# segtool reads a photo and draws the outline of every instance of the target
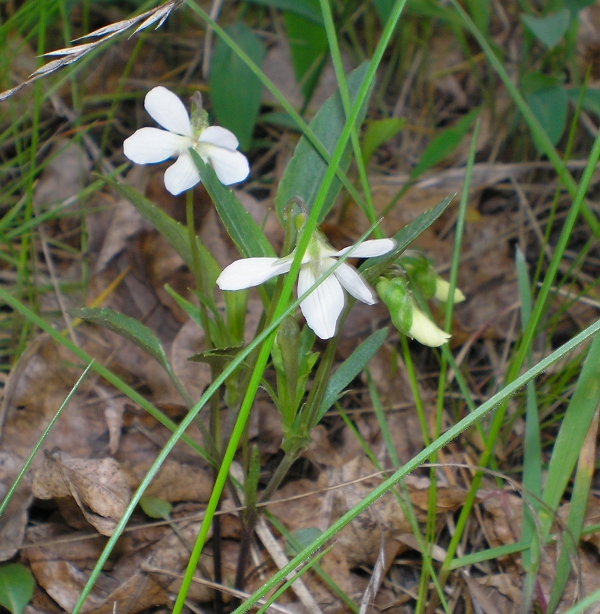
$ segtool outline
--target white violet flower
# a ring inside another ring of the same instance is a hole
[[[247,158],[237,150],[239,143],[235,135],[225,128],[214,126],[209,126],[202,111],[197,122],[195,116],[192,121],[183,103],[174,93],[162,86],[158,86],[149,91],[144,100],[144,106],[151,117],[166,130],[147,127],[138,130],[124,141],[124,152],[127,158],[138,164],[159,163],[171,157],[177,157],[176,162],[166,170],[164,178],[166,190],[176,196],[200,182],[199,172],[189,152],[190,147],[194,149],[206,164],[210,164],[221,182],[226,186],[243,180],[249,175],[249,166]]]
[[[367,304],[371,305],[377,302],[375,295],[355,268],[343,262],[332,274],[328,276],[299,305],[308,325],[320,339],[328,339],[333,337],[336,331],[337,321],[345,305],[344,289],[355,298]],[[304,294],[317,280],[321,280],[336,263],[335,259],[352,250],[352,257],[366,258],[383,255],[394,249],[396,242],[391,239],[382,239],[365,241],[353,250],[353,246],[337,251],[331,247],[320,233],[315,232],[303,257],[298,279],[298,295]],[[257,286],[274,277],[289,272],[295,252],[283,258],[258,257],[239,260],[226,267],[217,279],[217,284],[221,290],[239,290]]]

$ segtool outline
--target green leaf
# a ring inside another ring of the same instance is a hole
[[[229,235],[236,245],[241,255],[245,257],[274,257],[275,253],[272,247],[257,224],[240,203],[231,190],[223,185],[218,179],[212,168],[205,164],[195,150],[189,150],[195,162],[202,180]]]
[[[352,353],[340,366],[331,377],[327,384],[323,399],[321,403],[317,417],[317,424],[322,419],[325,414],[338,398],[342,392],[348,385],[364,368],[368,362],[375,354],[384,342],[387,335],[388,329],[384,328],[375,332],[358,346]]]
[[[374,4],[377,12],[382,22],[382,23],[386,23],[392,10],[394,4],[394,0],[374,0]]]
[[[172,504],[165,500],[156,497],[144,496],[139,501],[140,506],[145,514],[151,518],[160,519],[168,519],[172,510]]]
[[[563,4],[565,8],[569,9],[573,14],[588,6],[594,3],[596,0],[563,0]]]
[[[192,269],[193,264],[187,228],[175,220],[130,186],[105,178],[106,182],[131,202],[146,220],[163,236],[182,259],[188,268]],[[204,274],[207,276],[207,287],[214,287],[221,269],[212,256],[206,249],[200,240],[196,237],[196,242]]]
[[[283,127],[291,131],[295,132],[299,131],[298,125],[294,119],[287,113],[283,112],[271,112],[260,115],[259,122]]]
[[[410,175],[411,179],[415,179],[425,171],[434,166],[454,150],[461,142],[468,132],[473,122],[479,113],[479,109],[474,109],[458,120],[454,126],[445,130],[434,139],[427,147],[418,163],[413,169]]]
[[[275,203],[278,214],[283,220],[283,211],[289,200],[294,197],[300,197],[310,212],[322,181],[327,171],[327,164],[304,135],[298,143],[293,156],[287,166],[277,192]],[[329,155],[333,153],[345,123],[345,115],[339,93],[338,91],[326,101],[309,124]],[[366,62],[350,73],[347,80],[351,104],[354,101],[370,64]],[[320,222],[326,216],[341,188],[341,182],[336,178],[332,183],[320,215]],[[340,163],[341,170],[345,171],[349,166],[351,148],[349,144]],[[358,121],[362,122],[367,107],[366,100]]]
[[[600,117],[600,89],[594,88],[587,88],[583,95],[582,105],[585,109],[594,113]],[[580,88],[576,87],[570,87],[565,90],[569,100],[576,104],[578,102],[580,94]]]
[[[324,27],[292,11],[285,11],[283,16],[290,48],[292,64],[294,68],[297,82],[302,85],[302,92],[305,98],[309,99],[313,92],[325,62],[327,47],[327,35]],[[318,0],[310,0],[316,11],[320,10]]]
[[[156,360],[166,369],[170,369],[167,357],[160,341],[153,331],[132,317],[127,316],[108,308],[80,308],[68,310],[70,314],[87,322],[101,326],[110,330],[131,341]]]
[[[212,109],[220,124],[235,134],[239,141],[241,150],[249,150],[261,101],[262,85],[259,79],[229,46],[220,37],[215,47],[209,80],[210,84]],[[265,46],[244,23],[240,22],[226,29],[227,32],[256,64],[260,67],[266,52]]]
[[[553,145],[556,145],[560,139],[565,129],[567,116],[567,95],[565,91],[562,87],[554,87],[540,90],[525,95],[526,101],[534,114],[537,118]],[[533,133],[534,141],[539,152],[543,153],[542,145]]]
[[[33,577],[27,568],[19,564],[11,564],[0,567],[0,604],[13,614],[22,614],[26,606],[32,598],[35,584]]]
[[[470,14],[475,24],[482,33],[488,33],[491,17],[491,13],[490,0],[465,0]]]
[[[244,349],[245,344],[238,345],[240,346],[213,349],[198,353],[193,355],[188,358],[188,361],[206,363],[218,370],[222,370],[230,362],[234,360],[240,351]]]
[[[562,422],[560,430],[556,439],[546,477],[546,483],[543,494],[543,501],[545,505],[540,508],[540,515],[542,519],[542,533],[546,536],[554,519],[553,512],[557,510],[566,488],[580,453],[581,449],[600,399],[600,335],[596,335],[589,349],[584,365]]]
[[[108,308],[80,308],[68,310],[70,314],[83,320],[106,328],[129,340],[139,347],[158,362],[163,368],[175,386],[186,403],[190,402],[189,396],[172,369],[160,341],[153,331],[135,319]]]
[[[523,23],[540,42],[550,49],[551,49],[559,42],[566,32],[570,24],[571,18],[571,13],[568,8],[564,8],[556,12],[542,17],[538,17],[531,15],[522,14],[521,19]]]
[[[301,551],[322,535],[322,531],[315,527],[307,527],[298,529],[290,534],[289,538],[286,541],[285,550],[285,554],[290,557],[297,555]]]
[[[454,197],[452,194],[444,199],[434,207],[418,216],[417,218],[397,232],[393,237],[397,244],[394,251],[379,257],[369,259],[361,265],[360,271],[371,281],[383,273],[388,266],[397,259],[400,254],[441,215],[450,204]]]
[[[395,136],[402,128],[406,122],[406,118],[399,118],[391,117],[369,122],[363,138],[362,151],[364,163],[367,164],[375,151],[379,147],[387,141]]]
[[[318,4],[316,4],[311,0],[250,0],[252,3],[266,6],[270,6],[278,9],[293,12],[318,25],[323,25],[323,19]]]

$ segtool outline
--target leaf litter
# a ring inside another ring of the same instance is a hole
[[[31,568],[38,585],[29,613],[71,611],[115,523],[170,433],[102,380],[95,378],[83,386],[61,416],[0,520],[0,559],[19,558]],[[204,349],[202,333],[163,289],[166,282],[190,300],[191,278],[181,259],[126,200],[106,190],[96,195],[86,215],[90,231],[88,255],[94,271],[85,298],[91,302],[122,274],[123,278],[102,303],[145,322],[167,347],[174,367],[191,397],[196,399],[211,381],[207,364],[187,362],[187,357]],[[167,522],[152,522],[139,510],[111,556],[83,611],[97,613],[138,612],[171,607],[212,486],[212,468],[182,443],[178,443],[145,494],[174,504]],[[472,180],[468,222],[458,283],[471,299],[457,309],[455,339],[484,338],[501,346],[515,334],[507,324],[519,305],[511,247],[524,220],[514,221],[516,209],[506,180],[527,181],[526,191],[534,197],[544,165],[493,162],[476,164]],[[345,528],[319,564],[357,603],[391,612],[400,611],[408,590],[417,588],[418,543],[393,494],[389,493]],[[381,478],[350,430],[331,412],[317,429],[299,468],[274,495],[269,510],[292,534],[306,528],[322,531],[371,491]],[[15,479],[27,456],[81,372],[67,351],[43,335],[34,339],[15,365],[3,391],[0,483],[5,493]],[[133,344],[101,328],[79,323],[76,334],[81,346],[141,391],[176,423],[186,414],[184,403],[163,370]],[[369,365],[372,378],[388,414],[388,428],[400,462],[407,462],[424,444],[404,364],[391,346],[386,346]],[[410,178],[405,160],[417,160],[427,141],[422,134],[432,130],[420,109],[417,87],[404,104],[410,122],[425,128],[419,133],[404,132],[376,154],[370,177],[376,211],[382,211]],[[460,573],[473,604],[487,612],[508,612],[519,602],[522,571],[517,557],[508,556],[493,563],[480,564]],[[386,234],[392,233],[462,186],[465,149],[413,185],[381,224]],[[479,493],[479,532],[473,528],[469,537],[493,547],[518,542],[523,500],[512,491],[486,483]],[[435,114],[437,119],[456,117],[476,88],[469,72],[451,70],[464,59],[445,37],[433,46],[427,77],[442,96]],[[90,157],[76,144],[56,143],[57,156],[42,175],[34,195],[39,209],[75,196],[88,177]],[[341,402],[378,461],[389,459],[361,377]],[[259,447],[263,471],[277,455],[281,433],[278,416],[266,396],[258,398],[249,431]],[[240,526],[235,498],[228,494],[223,501],[221,552],[224,585],[233,585],[239,548]],[[198,233],[222,267],[237,256],[212,207],[198,187],[196,201],[206,205],[199,213]],[[447,480],[440,478],[435,514],[437,532],[446,531],[466,494],[467,479]],[[125,179],[177,218],[184,216],[181,201],[167,197],[155,171],[132,169]],[[276,248],[283,242],[271,200],[240,190],[239,197]],[[439,264],[449,263],[452,245],[450,212],[424,234],[417,243]],[[365,232],[366,224],[353,203],[341,203],[325,223],[337,231],[341,245]],[[344,358],[386,313],[356,310],[351,313],[352,333],[340,343],[339,357]],[[597,588],[598,544],[592,535],[589,548],[577,551],[579,575],[585,594]],[[290,101],[299,98],[285,45],[272,45],[265,67],[284,65],[287,70],[274,72]],[[203,553],[189,599],[202,605],[213,601],[213,590],[201,581],[212,579],[212,552]],[[94,35],[107,38],[136,24],[140,29],[162,20],[180,3],[174,1],[111,29],[99,29]],[[302,578],[323,612],[344,612],[344,604],[312,573]],[[429,481],[422,473],[404,480],[419,523],[425,522]],[[30,81],[65,65],[97,47],[95,42],[57,51],[62,57],[30,75]],[[247,592],[260,585],[273,563],[266,550],[256,547]],[[542,592],[549,593],[557,551],[551,545],[544,552],[539,580]],[[116,82],[121,66],[113,57],[88,76],[91,89],[100,87],[102,69]],[[428,416],[433,416],[435,392],[424,376],[419,383]],[[488,373],[490,344],[479,346],[471,367]],[[478,151],[488,151],[496,128],[488,116]],[[69,234],[69,222],[43,225],[51,239]],[[66,280],[79,265],[57,260],[58,274]],[[466,439],[463,452],[445,457],[450,466],[473,453]],[[326,69],[320,88],[331,92],[331,71]],[[576,594],[577,582],[572,578],[563,603]],[[539,218],[546,214],[548,203],[541,200],[534,213]],[[278,603],[295,607],[296,596],[286,594]],[[591,521],[599,514],[593,497],[587,510]],[[201,433],[193,426],[188,435],[201,444]],[[276,544],[283,550],[287,540],[275,532]],[[504,201],[497,211],[492,205],[495,195]],[[47,313],[56,306],[51,300],[42,303]],[[586,310],[577,316],[587,322],[591,316]],[[274,155],[283,158],[289,153],[283,147]],[[77,307],[80,297],[66,296]],[[257,308],[249,309],[257,324]],[[435,72],[450,73],[436,80]]]

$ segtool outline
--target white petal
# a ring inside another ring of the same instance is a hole
[[[200,136],[199,141],[209,143],[217,146],[235,150],[239,146],[239,141],[232,132],[222,127],[216,126],[210,126],[203,131]]]
[[[164,87],[158,86],[149,91],[145,98],[144,105],[147,111],[156,122],[167,130],[180,135],[191,136],[192,134],[190,119],[187,111],[183,103],[178,96]]]
[[[177,195],[191,188],[200,182],[200,177],[196,166],[189,153],[186,152],[181,154],[176,162],[166,170],[164,177],[165,188],[173,195]]]
[[[292,263],[292,259],[262,258],[258,257],[256,258],[247,258],[236,261],[224,269],[217,279],[216,283],[221,290],[240,290],[256,286],[261,284],[273,277],[289,271]]]
[[[241,152],[205,143],[199,143],[197,147],[202,158],[207,157],[218,178],[224,185],[228,185],[242,181],[249,175],[249,164],[247,159]]]
[[[338,319],[344,306],[344,293],[340,284],[334,275],[330,275],[301,303],[300,307],[308,325],[320,339],[329,339],[335,335]],[[315,283],[315,278],[310,266],[303,266],[300,271],[298,281],[298,295],[301,295]]]
[[[126,139],[123,144],[125,156],[137,164],[144,164],[161,162],[187,149],[191,144],[191,140],[187,137],[180,136],[167,131],[154,128],[142,128]]]
[[[352,267],[343,262],[335,271],[334,274],[347,292],[357,299],[369,305],[375,304],[377,302],[371,290],[358,272]]]
[[[451,335],[442,330],[433,322],[419,309],[415,307],[413,310],[413,319],[411,327],[407,334],[419,342],[430,347],[439,347],[445,343],[450,339]]]
[[[376,240],[371,240],[365,241],[361,244],[352,252],[351,257],[358,257],[363,258],[379,256],[387,253],[393,250],[396,246],[396,241],[392,239],[380,239]],[[354,246],[350,246],[339,251],[331,255],[342,256],[352,249]]]

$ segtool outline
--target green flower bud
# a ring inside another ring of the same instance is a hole
[[[197,91],[192,95],[191,99],[192,105],[191,118],[192,133],[195,135],[200,135],[205,129],[209,127],[208,113],[203,108],[202,94]]]
[[[376,289],[379,296],[388,308],[394,326],[402,333],[407,334],[412,325],[413,313],[413,299],[408,289],[406,280],[401,278],[395,278],[388,280],[384,278],[380,278],[376,285]]]
[[[391,280],[380,278],[376,284],[376,289],[379,296],[389,309],[393,324],[400,332],[425,345],[432,347],[438,347],[447,342],[450,336],[441,329],[432,321],[415,305],[405,280],[401,278],[395,278]]]

